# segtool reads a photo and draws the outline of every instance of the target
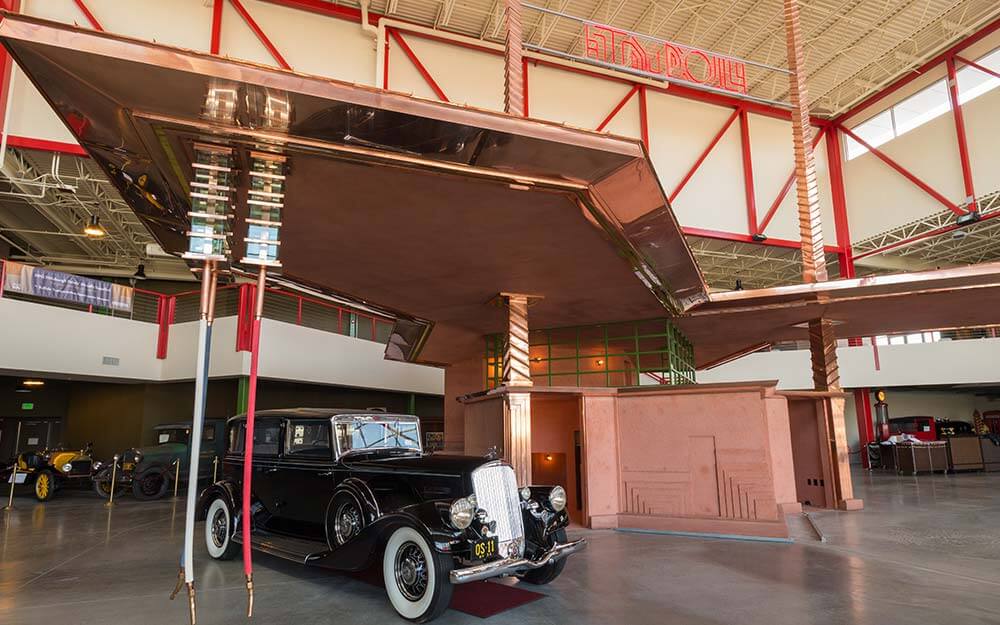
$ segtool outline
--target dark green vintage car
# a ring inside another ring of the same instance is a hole
[[[173,487],[176,474],[182,483],[188,480],[189,447],[191,423],[174,423],[154,427],[155,445],[131,448],[120,454],[115,472],[115,493],[130,488],[137,499],[152,500],[164,497]],[[225,420],[206,420],[203,432],[199,466],[199,479],[212,478],[215,459],[221,460],[225,447],[224,432]],[[95,492],[102,497],[108,497],[111,491],[112,462],[108,462],[93,478]]]

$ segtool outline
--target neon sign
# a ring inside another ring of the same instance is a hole
[[[648,39],[648,44],[643,43],[643,36],[601,24],[586,23],[584,29],[585,57],[601,63],[661,76],[665,79],[688,82],[696,85],[719,89],[743,95],[747,94],[746,63],[737,59],[662,40]]]

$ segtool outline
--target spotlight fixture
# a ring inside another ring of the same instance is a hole
[[[143,263],[139,263],[136,271],[132,277],[138,280],[143,280],[147,278],[145,271],[145,267]]]
[[[763,242],[767,240],[768,238],[767,236],[761,233],[756,233],[751,236],[753,241],[758,242]]]
[[[549,462],[550,462],[553,460],[553,456],[551,454],[547,454],[545,457],[545,460]]]
[[[602,359],[598,359],[595,363],[599,366],[603,366],[604,364],[604,360]]]
[[[99,215],[94,214],[90,216],[87,225],[84,227],[83,232],[88,238],[100,238],[106,236],[107,233],[100,223]]]
[[[979,221],[981,217],[978,211],[973,210],[958,216],[956,219],[956,224],[959,226],[965,226]]]
[[[43,380],[35,379],[27,379],[22,381],[22,385],[26,387],[40,387],[44,386],[45,382]]]

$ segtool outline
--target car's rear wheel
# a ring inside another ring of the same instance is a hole
[[[137,475],[132,482],[133,493],[136,499],[143,500],[153,500],[163,498],[167,493],[170,486],[169,480],[166,473],[158,468],[150,468]]]
[[[387,542],[383,556],[383,574],[386,591],[392,605],[399,615],[409,620],[421,623],[429,621],[441,615],[449,606],[453,590],[449,577],[454,563],[450,556],[436,552],[422,534],[413,528],[404,526],[395,530]]]
[[[213,500],[209,507],[206,515],[205,530],[206,546],[210,556],[215,559],[222,560],[230,560],[239,552],[240,548],[232,539],[233,530],[232,513],[227,502],[221,497]]]
[[[113,486],[116,496],[123,490],[120,484],[112,485],[111,479],[112,473],[110,467],[101,470],[95,475],[92,481],[94,492],[100,497],[104,499],[109,499]]]
[[[37,474],[35,481],[34,488],[35,496],[38,501],[47,501],[53,497],[56,487],[56,480],[53,472],[48,469],[44,469]]]
[[[547,584],[555,580],[561,573],[565,567],[568,558],[564,557],[556,562],[551,562],[541,568],[530,570],[520,576],[520,579],[526,582],[538,585],[542,585]],[[565,529],[559,529],[551,534],[548,546],[550,548],[556,543],[564,543],[568,542]]]

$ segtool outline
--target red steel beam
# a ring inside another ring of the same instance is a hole
[[[756,205],[752,160],[748,114],[745,108],[739,107],[738,112],[740,123],[741,154],[748,228],[751,234],[759,234]]]
[[[249,28],[253,31],[260,43],[266,48],[273,58],[283,69],[290,70],[292,69],[271,41],[246,9],[240,0],[228,0],[233,7],[240,15]]]
[[[522,78],[523,100],[523,117],[529,117],[529,98],[528,63],[528,59],[522,59]]]
[[[851,237],[850,233],[843,173],[843,162],[840,136],[836,128],[831,127],[827,136],[826,147],[832,197],[834,222],[837,244],[843,250],[838,256],[840,278],[854,278],[856,275]]]
[[[956,131],[960,161],[962,169],[964,189],[966,194],[966,201],[971,210],[976,210],[975,194],[963,112],[959,97],[957,75],[954,58],[950,57],[946,61],[948,75],[947,84]]]
[[[681,228],[685,235],[698,237],[776,247],[795,249],[801,249],[801,242],[776,238],[768,238],[762,241],[754,240],[752,236],[747,234],[737,233],[694,227],[685,226]],[[823,247],[827,253],[840,254],[843,250],[836,246],[830,245]],[[1000,212],[997,212],[996,215],[1000,216]]]
[[[874,427],[869,389],[868,388],[854,390],[854,394],[858,427],[861,459],[863,468],[870,469],[870,461],[867,447],[869,443],[874,442]]]
[[[27,137],[8,135],[7,146],[12,147],[67,154],[79,156],[88,156],[87,152],[79,145],[74,143],[67,143]],[[5,95],[6,89],[5,87],[1,89]]]
[[[884,153],[869,144],[849,129],[843,126],[837,126],[840,130],[862,145],[881,160],[947,208],[958,215],[962,215],[966,213],[965,211],[903,167]]]
[[[389,89],[389,69],[390,47],[390,37],[385,37],[384,45],[383,66],[383,82],[382,87],[385,91]]]
[[[401,35],[396,29],[386,28],[387,33],[397,42],[404,53],[423,78],[425,82],[432,90],[439,99],[444,102],[450,102],[444,92]]]
[[[84,0],[74,0],[76,5],[88,20],[92,28],[98,31],[102,31],[104,30],[102,26],[86,5]]]
[[[787,195],[794,183],[795,179],[794,167],[777,196],[770,206],[764,218],[760,223],[757,230],[760,233],[764,233],[766,229],[772,220],[777,210]],[[815,148],[822,139],[826,131],[826,127],[820,127],[814,136],[813,141],[813,148]]]
[[[6,118],[6,111],[8,104],[7,98],[10,91],[10,84],[13,66],[13,60],[5,47],[0,46],[0,132],[4,133],[8,130],[4,127],[4,121]],[[8,0],[3,3],[3,8],[13,12],[20,12],[20,0]],[[8,145],[12,145],[10,141],[14,137],[8,137]]]
[[[649,135],[648,120],[646,85],[638,85],[639,108],[640,128],[642,141],[648,152],[650,143]]]
[[[214,0],[213,11],[213,15],[211,29],[210,52],[216,55],[220,54],[221,38],[221,29],[224,4],[224,0]]]
[[[842,125],[845,120],[861,112],[895,92],[912,81],[922,76],[931,69],[965,49],[1000,29],[1000,19],[996,19],[978,31],[958,42],[922,65],[878,92],[862,100],[832,120],[833,124]]]
[[[631,88],[599,125],[596,129],[597,132],[602,132],[612,120],[629,101],[638,90],[638,85],[633,85]]]
[[[954,59],[959,61],[964,64],[972,67],[990,75],[996,78],[1000,79],[1000,72],[995,71],[989,68],[967,59],[963,57],[956,54]]]
[[[670,202],[673,202],[684,187],[690,180],[739,115],[742,109],[735,109],[704,150],[684,177],[675,188],[668,198]]]

